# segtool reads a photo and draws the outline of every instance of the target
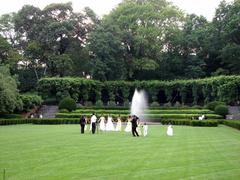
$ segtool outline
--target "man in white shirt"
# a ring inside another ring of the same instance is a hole
[[[94,113],[93,113],[91,117],[91,122],[92,130],[92,134],[95,134],[96,128],[96,124],[97,118]]]

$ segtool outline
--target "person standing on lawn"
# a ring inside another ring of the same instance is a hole
[[[92,134],[95,134],[96,128],[96,124],[97,118],[94,112],[91,117],[91,124],[92,130]]]
[[[80,119],[81,133],[82,134],[84,134],[85,127],[86,123],[86,119],[84,114]]]

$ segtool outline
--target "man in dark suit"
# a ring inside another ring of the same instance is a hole
[[[81,132],[81,134],[84,134],[85,125],[86,123],[86,119],[84,115],[83,115],[80,120]]]
[[[139,136],[137,130],[136,131],[137,125],[137,123],[139,118],[135,115],[134,114],[131,122],[132,124],[132,134],[135,138],[136,135]]]

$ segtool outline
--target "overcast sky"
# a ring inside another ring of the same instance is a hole
[[[23,5],[28,4],[34,5],[34,6],[42,8],[51,3],[67,2],[71,1],[73,3],[73,7],[74,11],[78,12],[82,10],[83,8],[87,6],[94,10],[95,11],[97,15],[101,16],[110,12],[112,8],[116,7],[119,2],[121,2],[121,0],[0,0],[0,15],[11,12],[17,12]],[[211,20],[214,14],[217,7],[221,0],[169,0],[179,7],[181,9],[188,13],[194,13],[198,15],[202,15],[204,16],[209,20]],[[228,2],[232,2],[234,0],[225,0]]]

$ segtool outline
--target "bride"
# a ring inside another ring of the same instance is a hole
[[[114,131],[115,129],[112,121],[112,117],[110,116],[109,115],[107,120],[106,127],[106,131]]]
[[[105,117],[102,115],[99,120],[100,120],[100,129],[101,131],[105,131],[106,130]]]
[[[129,116],[128,119],[127,125],[125,129],[125,132],[131,132],[132,128],[131,120],[131,116]]]

